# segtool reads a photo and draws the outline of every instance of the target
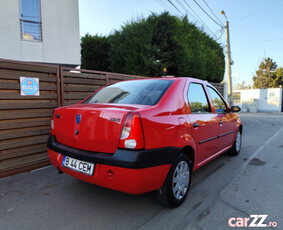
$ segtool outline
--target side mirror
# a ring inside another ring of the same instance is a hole
[[[231,112],[236,113],[242,110],[241,109],[239,106],[232,106],[231,108]]]

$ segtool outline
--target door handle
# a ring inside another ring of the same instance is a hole
[[[193,123],[193,127],[195,128],[199,127],[199,124],[197,123]]]

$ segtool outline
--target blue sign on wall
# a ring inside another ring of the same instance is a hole
[[[20,77],[21,95],[24,96],[38,96],[40,95],[39,86],[39,78],[21,77]]]

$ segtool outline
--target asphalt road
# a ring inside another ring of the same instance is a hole
[[[193,173],[191,188],[187,199],[182,206],[176,209],[165,208],[156,201],[152,193],[137,196],[120,193],[83,182],[64,174],[59,175],[53,167],[48,167],[43,169],[6,178],[0,180],[0,229],[64,229],[68,230],[101,229],[204,229],[214,230],[231,229],[227,221],[232,217],[248,217],[252,214],[259,215],[266,214],[268,216],[264,223],[276,222],[278,226],[269,229],[283,229],[283,169],[283,114],[244,114],[240,114],[244,128],[242,151],[238,157],[231,157],[224,154]]]

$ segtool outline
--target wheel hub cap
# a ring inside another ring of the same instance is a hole
[[[242,133],[238,132],[236,138],[236,151],[239,152],[241,147],[241,134]]]
[[[180,200],[186,195],[188,188],[190,177],[190,172],[189,167],[186,161],[181,161],[177,166],[175,169],[173,176],[173,180],[172,185],[174,197],[178,200]]]

